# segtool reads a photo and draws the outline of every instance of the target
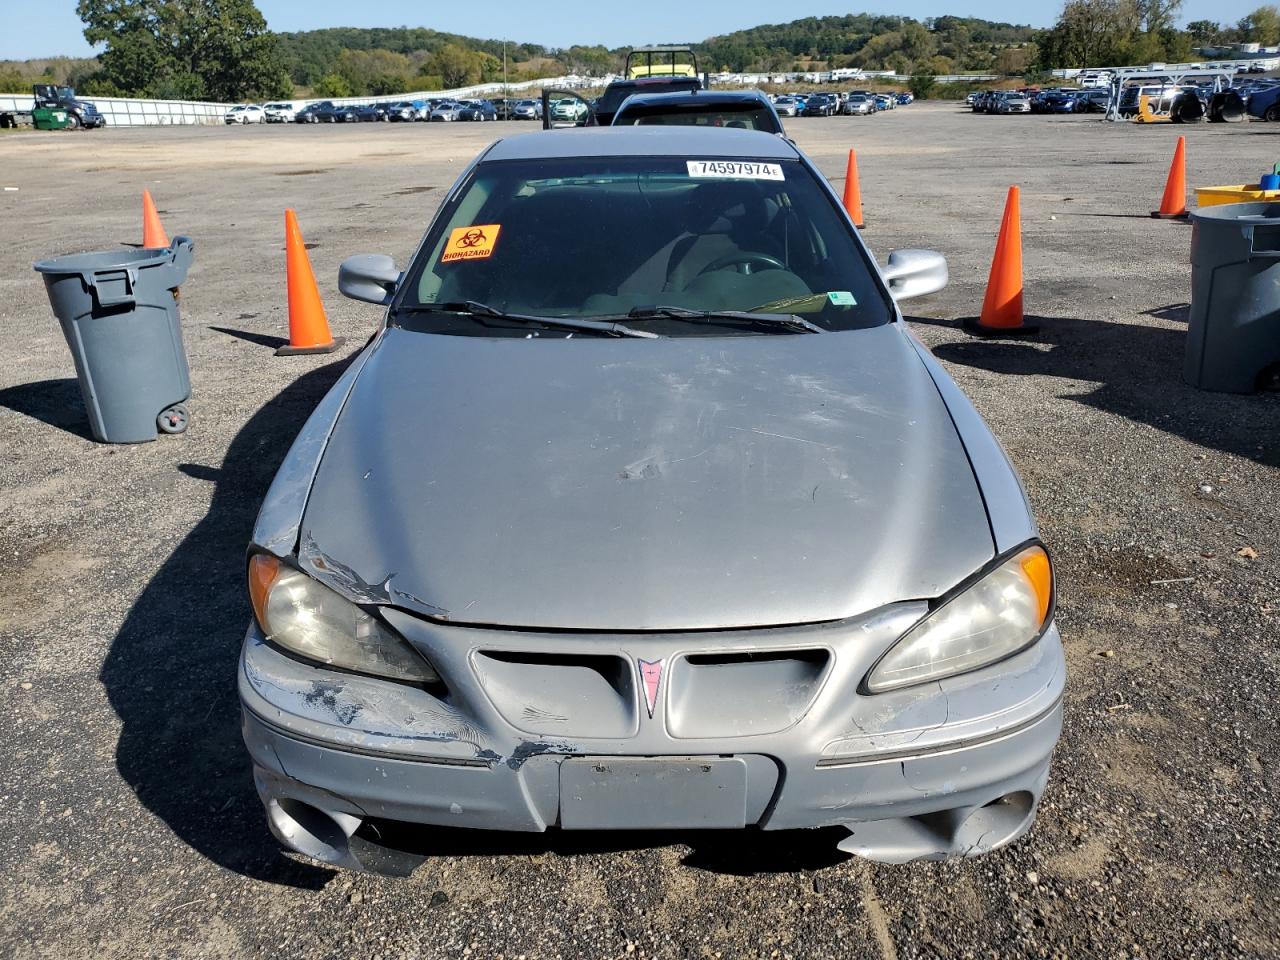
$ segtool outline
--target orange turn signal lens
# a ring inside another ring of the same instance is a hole
[[[1053,589],[1053,575],[1049,557],[1043,548],[1036,546],[1024,551],[1019,558],[1021,567],[1033,588],[1037,596],[1040,623],[1043,624],[1049,612]]]
[[[259,626],[266,635],[270,633],[265,614],[268,597],[272,586],[278,576],[281,564],[279,559],[268,554],[258,553],[251,557],[249,563],[248,577],[250,598],[256,620]]]

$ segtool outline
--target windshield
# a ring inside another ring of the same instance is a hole
[[[433,304],[477,302],[502,312],[549,317],[593,318],[622,315],[645,306],[672,306],[690,310],[796,314],[828,331],[886,324],[891,316],[889,305],[835,200],[801,162],[643,157],[569,158],[481,163],[442,212],[409,269],[393,309],[393,321],[413,329],[475,335],[528,334],[528,329],[500,331],[477,320],[412,311]],[[666,335],[745,335],[777,332],[739,323],[719,325],[646,318],[643,329]]]

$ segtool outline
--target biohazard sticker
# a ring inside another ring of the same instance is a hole
[[[488,259],[493,253],[502,226],[495,224],[489,225],[478,225],[456,228],[451,232],[441,258],[442,263],[464,260]]]
[[[745,179],[784,181],[785,177],[782,168],[779,164],[747,161],[721,160],[687,160],[688,176],[692,178]]]

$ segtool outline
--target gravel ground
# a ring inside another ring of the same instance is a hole
[[[843,176],[845,149],[858,147],[869,241],[880,255],[911,245],[944,251],[954,274],[947,292],[911,304],[912,324],[982,410],[1020,470],[1058,565],[1061,625],[1070,666],[1065,731],[1037,826],[1016,846],[974,862],[878,867],[835,853],[842,831],[735,835],[496,835],[438,831],[429,839],[438,854],[406,881],[338,873],[280,852],[265,826],[239,739],[233,665],[248,612],[241,580],[243,550],[260,497],[295,431],[350,356],[275,358],[270,348],[286,330],[281,211],[296,206],[335,331],[357,347],[374,328],[379,311],[338,298],[336,266],[350,252],[387,251],[404,263],[455,173],[491,138],[530,129],[511,124],[131,130],[13,135],[0,140],[0,208],[0,715],[10,731],[0,751],[0,954],[25,957],[675,957],[1264,956],[1280,952],[1276,736],[1280,397],[1201,394],[1179,380],[1189,290],[1188,225],[1152,220],[1177,132],[1188,134],[1191,183],[1247,183],[1272,165],[1280,141],[1266,124],[1144,128],[1073,117],[982,117],[933,103],[874,117],[791,121],[790,132],[834,180]],[[40,257],[138,241],[141,188],[150,187],[169,231],[196,238],[197,260],[181,295],[194,387],[190,433],[135,447],[91,442],[68,355],[31,264]],[[973,341],[953,321],[978,310],[1006,188],[1022,185],[1028,311],[1042,318],[1042,335],[1030,341]]]

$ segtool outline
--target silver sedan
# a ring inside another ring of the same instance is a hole
[[[520,831],[563,830],[844,827],[840,849],[883,862],[978,855],[1016,840],[1032,825],[1061,730],[1065,665],[1054,617],[1053,573],[1016,474],[977,411],[904,323],[897,301],[937,291],[948,281],[945,260],[932,251],[901,250],[877,267],[827,181],[793,144],[774,135],[720,128],[639,126],[538,133],[498,141],[462,174],[403,271],[389,256],[363,255],[344,262],[338,283],[346,295],[388,307],[382,326],[311,416],[272,484],[253,532],[246,569],[253,612],[238,669],[244,735],[271,830],[291,849],[346,868],[409,871],[420,857],[393,840],[415,823]]]

